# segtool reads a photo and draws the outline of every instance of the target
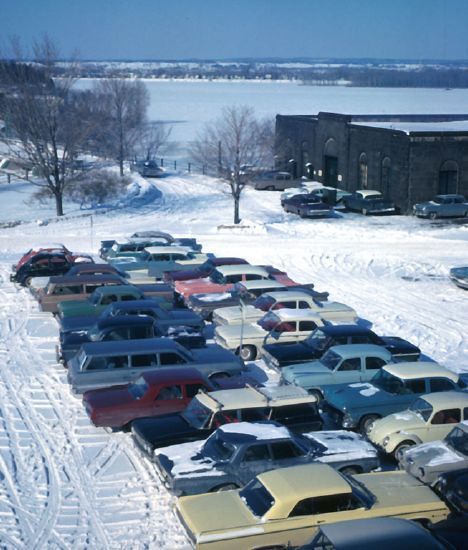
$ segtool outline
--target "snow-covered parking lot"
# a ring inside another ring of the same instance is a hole
[[[468,294],[454,286],[447,278],[449,267],[468,264],[468,222],[434,222],[405,216],[371,217],[348,214],[325,220],[302,220],[281,210],[278,193],[245,190],[241,203],[242,228],[231,229],[232,204],[222,185],[206,176],[172,176],[149,183],[139,178],[129,198],[91,216],[77,210],[58,222],[38,223],[54,216],[51,207],[27,207],[24,202],[32,190],[27,184],[0,185],[0,221],[23,220],[22,224],[0,230],[0,548],[175,548],[189,545],[173,511],[174,500],[161,485],[151,464],[140,455],[128,433],[109,433],[90,424],[79,400],[71,394],[66,381],[66,371],[54,360],[58,329],[52,315],[41,313],[29,292],[8,282],[11,266],[30,246],[59,241],[71,249],[97,255],[100,239],[124,237],[138,230],[160,229],[178,236],[195,236],[206,251],[225,256],[242,256],[252,263],[273,264],[299,282],[314,282],[317,289],[330,291],[330,299],[348,304],[380,334],[402,336],[420,347],[425,355],[454,370],[468,372]]]

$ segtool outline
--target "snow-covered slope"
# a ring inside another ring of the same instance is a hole
[[[90,425],[79,400],[71,394],[66,381],[66,371],[55,362],[54,348],[57,337],[57,325],[50,315],[40,313],[30,294],[9,283],[10,265],[34,244],[61,241],[70,248],[96,254],[100,239],[125,237],[137,230],[161,229],[179,236],[195,236],[207,251],[220,255],[242,256],[253,263],[276,265],[300,282],[314,282],[318,290],[329,290],[331,299],[349,304],[381,334],[401,336],[420,346],[424,354],[457,371],[468,371],[468,294],[452,285],[446,276],[450,266],[468,264],[468,224],[426,221],[402,216],[372,218],[349,214],[326,220],[307,221],[282,212],[278,193],[245,190],[241,203],[243,227],[231,230],[232,204],[224,186],[217,181],[203,176],[173,176],[148,182],[138,178],[130,196],[93,213],[76,210],[57,222],[52,207],[26,207],[23,201],[32,192],[29,185],[0,186],[0,221],[23,220],[19,226],[0,229],[0,494],[0,545],[8,548],[83,547],[104,548],[128,547],[175,548],[189,544],[173,512],[174,501],[161,485],[151,464],[143,459],[133,445],[130,434],[105,432]],[[260,360],[253,368],[263,367]]]

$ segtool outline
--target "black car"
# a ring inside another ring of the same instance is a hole
[[[132,424],[132,433],[136,443],[146,454],[152,457],[154,449],[167,446],[205,439],[221,425],[240,421],[255,422],[270,420],[277,422],[296,432],[317,431],[322,430],[323,422],[319,414],[315,398],[299,387],[295,388],[281,386],[272,388],[247,388],[224,390],[206,393],[200,393],[195,396],[185,410],[180,413],[168,414],[156,417],[135,420]]]
[[[37,277],[47,277],[65,275],[74,264],[73,257],[65,253],[44,251],[36,254],[23,264],[10,276],[10,280],[24,286],[29,286],[32,278]]]
[[[352,324],[353,325],[328,325],[315,329],[307,339],[299,343],[268,344],[264,345],[262,356],[268,366],[277,369],[290,365],[299,364],[319,359],[329,348],[336,345],[353,344],[373,344],[382,346],[389,350],[397,360],[416,361],[420,355],[420,349],[406,340],[397,337],[379,336],[369,329],[361,326]]]
[[[287,212],[296,214],[303,218],[308,217],[312,218],[329,216],[332,213],[333,209],[330,205],[323,203],[316,194],[312,193],[306,194],[296,194],[286,199],[282,200],[283,209]]]
[[[444,473],[439,478],[436,486],[441,496],[456,513],[467,517],[468,522],[468,469],[466,469],[457,470]]]

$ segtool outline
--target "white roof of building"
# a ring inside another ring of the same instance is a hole
[[[367,121],[351,122],[355,125],[380,128],[405,132],[408,135],[413,132],[468,132],[468,120],[464,120],[460,121],[427,122],[384,121]]]

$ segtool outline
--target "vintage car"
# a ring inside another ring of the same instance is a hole
[[[388,454],[392,454],[398,461],[403,452],[411,446],[442,439],[451,431],[454,426],[464,420],[468,420],[468,393],[457,391],[448,391],[424,395],[413,402],[407,410],[384,417],[375,421],[368,429],[367,436],[379,449]]]
[[[370,329],[356,324],[345,325],[326,325],[318,328],[305,340],[297,343],[273,344],[266,344],[263,349],[262,357],[267,366],[271,368],[279,369],[285,366],[301,364],[318,359],[332,346],[351,344],[372,344],[384,347],[391,352],[394,360],[405,361],[418,360],[420,356],[420,349],[409,342],[398,337],[379,336]]]
[[[379,548],[385,550],[395,548],[403,550],[412,550],[418,548],[426,550],[443,550],[458,548],[450,543],[451,536],[447,536],[447,530],[439,527],[444,521],[431,525],[429,530],[417,522],[395,517],[381,517],[370,519],[361,519],[325,524],[321,526],[311,541],[300,547],[300,550],[344,550],[375,549]]]
[[[374,190],[362,189],[356,191],[349,195],[343,198],[343,202],[347,210],[360,212],[364,215],[373,214],[396,214],[396,208],[394,203],[389,200],[385,199],[381,192]]]
[[[243,486],[259,474],[273,469],[314,462],[324,462],[345,473],[359,473],[371,471],[380,465],[376,449],[359,435],[351,432],[338,431],[309,432],[299,435],[293,434],[285,427],[273,422],[257,423],[240,422],[222,425],[205,441],[188,443],[161,448],[155,451],[155,461],[166,488],[178,495],[190,495],[238,488]]]
[[[178,513],[190,539],[197,549],[213,548],[227,550],[243,548],[294,548],[306,543],[322,524],[386,516],[417,520],[430,523],[443,520],[449,515],[449,510],[433,491],[405,472],[391,471],[345,476],[326,464],[307,464],[274,470],[260,474],[242,489],[223,492],[181,497],[177,503]]]
[[[322,387],[353,382],[363,382],[372,379],[376,372],[385,365],[392,362],[392,354],[385,348],[371,344],[347,344],[330,347],[319,360],[284,367],[281,372],[281,384],[294,384],[305,388],[309,393],[313,393],[320,401],[323,397]]]
[[[240,305],[216,309],[213,313],[213,322],[217,325],[238,325],[242,323],[254,323],[263,317],[267,312],[285,309],[310,310],[314,311],[324,320],[339,323],[355,323],[358,319],[356,312],[350,307],[344,304],[338,302],[320,301],[315,298],[314,293],[303,289],[294,290],[290,286],[287,290],[267,292],[261,295],[253,304],[244,306]]]
[[[128,278],[128,274],[111,265],[107,263],[79,263],[72,265],[66,273],[67,277],[68,276],[96,275],[114,274],[118,275],[123,278]]]
[[[405,362],[386,365],[379,369],[370,381],[335,386],[321,387],[326,400],[321,403],[322,408],[338,425],[348,429],[359,429],[362,433],[366,433],[373,422],[379,418],[405,410],[414,401],[423,394],[444,391],[460,390],[466,388],[466,384],[461,376],[433,362],[418,362]]]
[[[96,289],[105,286],[128,285],[127,281],[119,276],[114,274],[108,274],[104,275],[62,276],[50,277],[49,281],[45,288],[40,288],[36,290],[35,296],[42,311],[55,313],[59,313],[59,304],[65,304],[65,302],[77,302],[86,301]]]
[[[122,257],[116,256],[108,259],[109,262],[122,270],[131,272],[131,276],[135,276],[134,272],[140,272],[140,274],[147,274],[157,280],[162,280],[164,271],[173,271],[187,269],[187,267],[196,267],[203,264],[211,255],[195,252],[188,247],[176,246],[151,246],[145,248],[143,252],[135,253],[135,256]]]
[[[193,238],[175,238],[170,234],[160,231],[145,231],[135,233],[124,242],[119,242],[113,239],[101,241],[99,253],[101,258],[106,259],[108,254],[112,249],[111,255],[118,253],[131,253],[140,252],[144,250],[144,243],[151,242],[159,246],[181,246],[188,247],[195,251],[202,251],[202,246]]]
[[[296,432],[321,430],[323,423],[318,411],[315,398],[300,388],[268,387],[249,387],[241,389],[231,389],[197,394],[184,411],[180,413],[153,418],[142,418],[132,423],[132,433],[136,443],[144,453],[153,458],[154,449],[162,447],[207,439],[220,425],[242,422],[276,421]]]
[[[165,171],[158,165],[156,161],[152,160],[143,160],[139,161],[135,161],[130,163],[130,171],[135,172],[144,177],[161,177],[165,175]]]
[[[450,269],[449,276],[452,282],[458,287],[463,289],[468,290],[468,266],[464,267],[455,267]]]
[[[107,308],[111,304],[117,302],[126,302],[136,300],[140,300],[146,298],[161,298],[169,304],[171,304],[173,295],[172,290],[168,285],[150,284],[137,286],[129,284],[124,281],[125,284],[117,284],[112,286],[112,288],[96,288],[89,297],[81,300],[60,301],[57,306],[57,311],[60,318],[65,319],[71,317],[97,316]]]
[[[333,206],[334,210],[342,210],[344,207],[343,201],[344,197],[351,195],[352,192],[337,188],[325,186],[313,188],[310,192],[314,194],[320,198],[324,202],[329,205]]]
[[[255,266],[247,264],[245,265],[227,265],[216,268],[209,277],[200,279],[181,281],[175,281],[174,288],[182,300],[187,301],[191,295],[195,294],[224,293],[230,291],[235,283],[263,279],[275,280],[285,286],[292,286],[297,284],[289,278],[285,272],[276,269],[270,266]]]
[[[244,387],[251,380],[242,376],[235,376],[210,380],[202,375],[195,367],[178,367],[157,370],[145,373],[129,384],[88,391],[83,394],[83,403],[90,419],[95,426],[115,428],[129,428],[129,423],[138,418],[159,416],[165,414],[182,411],[195,396],[201,391],[214,391],[222,389]]]
[[[254,360],[261,355],[264,344],[269,341],[282,342],[296,342],[304,339],[319,326],[324,326],[324,321],[320,314],[312,310],[288,309],[281,309],[267,313],[255,323],[246,324],[217,326],[214,332],[214,339],[219,345],[240,355],[244,361]]]
[[[187,269],[176,271],[165,271],[163,275],[163,280],[168,283],[172,283],[175,281],[180,281],[197,279],[209,277],[214,270],[218,267],[226,265],[244,265],[249,263],[242,258],[230,257],[214,257],[208,259],[201,265],[193,269]]]
[[[83,255],[80,253],[75,253],[71,251],[64,245],[60,243],[50,243],[44,245],[40,247],[35,247],[30,249],[19,259],[17,263],[12,265],[12,271],[15,272],[24,264],[30,260],[36,255],[43,252],[48,252],[54,254],[59,254],[66,255],[70,259],[72,264],[76,259],[84,258],[83,259],[90,257],[87,255]]]
[[[450,508],[456,513],[461,515],[465,525],[465,528],[468,524],[468,468],[444,473],[440,476],[437,485],[439,493],[444,500],[448,503]],[[462,543],[464,544],[459,548],[465,548],[468,537],[466,532]]]
[[[438,195],[428,202],[418,203],[413,206],[413,212],[415,216],[433,219],[448,217],[468,217],[468,202],[463,195],[453,194],[446,194],[444,195]]]
[[[307,194],[298,194],[286,199],[282,200],[282,206],[285,212],[296,214],[302,218],[321,218],[330,216],[334,209],[329,205],[321,201],[321,200],[315,193],[309,193]]]
[[[231,353],[227,352],[218,346],[211,344],[204,348],[188,350],[169,338],[151,338],[140,340],[128,340],[84,343],[80,350],[68,363],[68,380],[74,393],[82,393],[89,390],[125,384],[134,381],[143,373],[162,368],[173,367],[195,367],[206,377],[226,376],[239,375],[244,371],[244,366],[242,361]]]
[[[283,191],[288,188],[295,186],[301,186],[302,180],[298,179],[294,180],[290,172],[278,170],[267,170],[260,172],[252,172],[246,179],[247,184],[257,190],[278,191]]]
[[[83,262],[90,264],[94,261],[91,256],[76,256],[61,251],[49,250],[41,250],[41,251],[29,254],[26,259],[22,260],[14,267],[14,271],[10,276],[10,280],[24,286],[30,286],[33,278],[58,276],[66,274],[70,268],[76,265],[84,265]]]
[[[456,426],[446,435],[442,441],[433,441],[428,443],[424,443],[407,449],[399,458],[399,464],[400,468],[405,470],[425,483],[432,485],[436,485],[441,474],[465,468],[468,468],[468,421],[465,420]]]

